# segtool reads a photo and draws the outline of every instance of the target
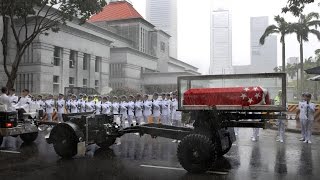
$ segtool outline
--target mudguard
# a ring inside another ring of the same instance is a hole
[[[73,132],[74,137],[78,138],[77,139],[77,142],[80,142],[85,140],[85,136],[83,132],[81,130],[78,125],[69,121],[67,122],[59,123],[58,125],[54,126],[49,135],[46,136],[49,137],[45,139],[48,141],[46,142],[50,144],[54,142],[54,140],[60,135],[57,133],[57,129],[62,128],[64,128],[70,130],[72,132]]]

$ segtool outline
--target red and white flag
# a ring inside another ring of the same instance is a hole
[[[254,87],[237,87],[215,88],[199,88],[191,89],[187,90],[184,94],[184,98],[183,103],[185,105],[206,105],[210,106],[219,105],[240,105],[245,106],[261,104],[262,105],[266,104],[270,104],[269,94],[268,94],[267,90],[259,86]]]

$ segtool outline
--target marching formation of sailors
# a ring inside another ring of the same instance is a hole
[[[181,126],[181,112],[177,111],[178,107],[177,95],[174,93],[162,93],[160,97],[158,93],[154,93],[151,98],[148,94],[142,95],[140,94],[127,96],[123,95],[119,97],[115,96],[112,97],[108,96],[99,96],[95,97],[90,95],[80,94],[78,98],[75,94],[70,94],[65,98],[64,94],[59,94],[57,98],[50,94],[45,97],[38,95],[36,98],[31,96],[28,89],[24,89],[21,93],[21,97],[16,96],[14,89],[9,90],[6,88],[2,88],[2,104],[6,104],[7,110],[18,110],[18,116],[22,117],[29,107],[29,105],[34,104],[46,114],[48,121],[52,121],[52,117],[54,110],[57,114],[57,116],[59,123],[63,121],[62,115],[66,113],[76,113],[91,112],[97,114],[115,115],[115,119],[120,119],[121,125],[125,127],[125,122],[128,122],[128,126],[132,126],[147,123],[160,123],[166,125],[170,125]]]
[[[15,109],[27,109],[28,104],[36,104],[46,115],[48,121],[52,121],[52,115],[55,110],[56,112],[59,123],[63,121],[62,114],[69,113],[76,113],[91,112],[97,114],[115,115],[115,118],[120,118],[121,124],[124,127],[127,120],[129,126],[132,126],[150,122],[159,123],[166,125],[170,125],[174,124],[180,127],[181,123],[181,112],[177,111],[178,105],[176,94],[162,93],[160,97],[158,93],[154,93],[151,98],[148,94],[143,95],[139,94],[135,96],[132,95],[128,96],[123,95],[119,97],[115,96],[112,97],[108,96],[99,96],[95,97],[90,95],[80,94],[78,98],[73,94],[68,95],[66,100],[64,94],[60,94],[55,98],[51,93],[45,97],[40,95],[33,97],[29,95],[29,91],[26,89],[22,91],[22,96],[18,98],[14,93],[8,93],[7,89],[4,89],[5,94],[11,94],[6,98]]]

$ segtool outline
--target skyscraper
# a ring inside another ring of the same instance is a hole
[[[210,55],[210,67],[209,74],[229,74],[233,72],[232,67],[232,28],[231,13],[227,10],[220,9],[212,12],[211,17],[211,24]]]
[[[169,44],[169,53],[171,57],[177,58],[177,0],[147,0],[146,3],[146,17],[148,21],[155,25],[157,29],[160,29],[167,33],[171,36]]]
[[[274,68],[277,67],[277,37],[273,35],[267,37],[264,46],[259,43],[260,38],[263,34],[266,29],[269,25],[268,18],[267,16],[263,16],[261,17],[251,17],[250,22],[250,34],[251,58],[251,62],[252,70],[254,70],[254,73],[263,72],[274,72]]]

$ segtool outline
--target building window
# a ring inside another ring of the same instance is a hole
[[[87,79],[83,79],[83,87],[86,88],[87,86]]]
[[[100,72],[101,59],[103,59],[101,57],[97,56],[96,55],[95,64],[95,72]]]
[[[99,80],[95,80],[95,87],[96,91],[99,91]]]
[[[84,54],[83,61],[83,70],[88,70],[90,59],[90,54]]]
[[[60,66],[62,59],[62,55],[63,49],[59,47],[56,47],[55,45],[54,50],[54,56],[53,65],[56,66]]]
[[[160,42],[160,48],[162,52],[165,52],[165,43],[164,42]]]
[[[75,83],[75,81],[74,77],[69,77],[69,87],[74,87]]]
[[[59,76],[53,76],[53,83],[57,84],[58,82],[59,84]]]
[[[54,94],[58,94],[60,89],[60,83],[59,76],[53,76],[53,92]]]
[[[74,68],[76,64],[77,56],[78,55],[77,51],[72,50],[70,51],[69,62],[69,68]]]

